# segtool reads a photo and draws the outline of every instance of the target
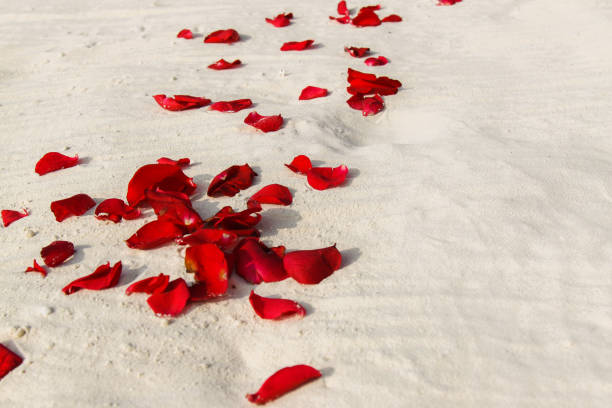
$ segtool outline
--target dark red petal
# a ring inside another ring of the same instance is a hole
[[[316,190],[323,190],[340,185],[344,182],[348,173],[348,169],[345,165],[341,165],[335,168],[325,167],[314,167],[308,172],[307,177],[308,184]]]
[[[233,29],[228,29],[224,30],[219,30],[211,33],[204,38],[204,43],[231,43],[239,41],[240,39],[238,32]]]
[[[134,207],[145,199],[145,190],[153,190],[158,187],[165,191],[178,192],[189,195],[195,191],[196,185],[191,178],[187,177],[178,166],[166,164],[149,164],[138,169],[128,184],[127,200],[129,205]]]
[[[314,40],[304,40],[306,41],[294,42],[288,42],[284,43],[280,49],[282,51],[299,51],[304,50],[310,47],[314,42]]]
[[[386,57],[382,56],[378,56],[380,57],[372,57],[368,58],[364,61],[366,65],[371,66],[379,66],[386,65],[389,61]]]
[[[74,246],[71,242],[65,241],[55,241],[50,244],[42,249],[40,254],[45,264],[50,267],[54,267],[58,266],[72,256],[75,252]]]
[[[238,235],[232,231],[220,229],[202,228],[189,235],[177,238],[177,243],[181,245],[195,245],[208,243],[217,245],[222,249],[227,249],[233,247],[236,243],[238,239]]]
[[[291,193],[288,188],[282,185],[276,184],[272,184],[266,186],[261,189],[250,198],[248,202],[256,202],[260,204],[269,204],[284,205],[286,206],[292,204],[292,197]]]
[[[284,27],[289,25],[290,21],[293,17],[292,13],[287,14],[283,13],[278,15],[273,19],[267,18],[264,20],[276,27]]]
[[[236,272],[249,282],[257,284],[262,281],[267,282],[275,282],[283,280],[287,278],[287,274],[283,267],[283,260],[276,252],[269,249],[262,243],[255,239],[244,239],[234,251],[236,259]]]
[[[441,6],[451,6],[462,1],[463,0],[439,0],[438,4],[436,5]]]
[[[28,211],[26,209],[22,209],[23,213],[13,210],[3,210],[0,212],[2,220],[4,227],[7,227],[14,222],[20,219],[29,215]]]
[[[252,101],[249,99],[238,99],[240,100],[226,101],[221,101],[213,103],[209,108],[210,110],[214,110],[222,112],[237,112],[241,110],[249,107],[252,105]]]
[[[133,293],[145,293],[149,294],[160,293],[164,291],[167,287],[169,283],[169,275],[161,273],[157,276],[143,279],[133,283],[127,288],[125,293],[129,296]]]
[[[57,152],[49,152],[44,155],[36,164],[35,168],[35,172],[42,175],[65,168],[69,168],[77,165],[79,161],[78,155],[73,156],[75,157],[70,157]]]
[[[307,311],[299,304],[293,300],[285,299],[268,298],[260,296],[251,291],[249,298],[249,301],[255,312],[259,316],[264,319],[278,319],[290,316],[297,313],[299,316],[304,317]]]
[[[164,292],[152,294],[147,300],[147,302],[156,315],[161,315],[175,316],[181,313],[189,301],[190,293],[186,283],[183,278],[178,278],[169,283]]]
[[[158,221],[166,221],[171,222],[180,227],[186,232],[191,232],[203,225],[203,221],[199,215],[192,207],[191,202],[188,196],[182,193],[162,190],[158,188],[155,190],[145,190],[145,196],[147,201],[151,206],[158,217]]]
[[[172,222],[163,220],[155,220],[144,225],[126,241],[127,246],[131,248],[145,250],[155,248],[170,242],[183,235],[183,230]]]
[[[256,393],[252,394],[247,394],[246,397],[250,402],[257,404],[264,404],[275,399],[296,388],[314,379],[321,377],[321,373],[313,367],[306,365],[297,365],[283,368],[275,373],[267,379]]]
[[[258,114],[257,112],[253,111],[245,118],[244,123],[252,126],[266,133],[273,131],[277,131],[281,127],[283,123],[283,119],[281,115],[263,116]]]
[[[177,34],[177,38],[192,39],[193,39],[193,34],[191,30],[187,29],[183,29]]]
[[[153,97],[158,104],[163,108],[170,111],[181,111],[185,110],[198,108],[206,106],[210,104],[211,100],[206,98],[201,97],[197,97],[186,95],[175,95],[174,98],[165,96],[163,93],[158,95],[154,95]]]
[[[223,59],[221,59],[208,66],[209,69],[218,70],[223,70],[235,68],[241,65],[241,61],[237,59],[232,62],[231,63]]]
[[[77,195],[61,200],[52,202],[50,207],[55,216],[56,220],[60,222],[71,216],[78,216],[82,215],[90,209],[95,206],[95,202],[92,198],[85,194],[77,194]]]
[[[401,16],[394,14],[392,14],[388,16],[383,18],[381,21],[382,23],[391,22],[401,22],[402,20]]]
[[[370,50],[369,48],[365,47],[360,48],[356,47],[345,47],[344,50],[350,54],[352,56],[356,58],[360,58],[366,55]]]
[[[283,259],[283,265],[288,275],[300,283],[305,284],[316,284],[332,274],[336,270],[340,268],[342,258],[340,253],[334,245],[326,248],[311,250],[304,250],[287,253]]]
[[[3,345],[0,343],[0,380],[4,377],[11,371],[20,365],[23,361],[21,357],[14,353]]]
[[[28,268],[24,271],[27,272],[38,272],[42,274],[44,278],[45,276],[46,278],[47,273],[46,269],[38,264],[35,258],[33,261],[33,266],[31,267],[26,267]]]
[[[62,289],[65,294],[69,295],[81,289],[96,290],[100,290],[113,287],[118,283],[122,269],[121,260],[111,267],[110,266],[110,262],[99,266],[92,274],[82,277],[72,282]]]
[[[348,15],[349,13],[349,11],[347,7],[346,1],[342,0],[344,1],[340,1],[337,6],[337,10],[338,14],[343,15]]]
[[[127,220],[135,219],[140,216],[140,210],[129,206],[122,200],[117,198],[111,198],[103,201],[97,206],[94,213],[97,219],[102,220],[110,220],[117,223],[123,218]]]
[[[205,283],[207,296],[219,296],[226,293],[228,286],[229,269],[225,255],[215,244],[202,244],[193,246],[187,248],[185,256],[185,265],[188,272],[195,274],[195,281]]]
[[[210,296],[209,296],[207,292],[205,283],[201,282],[197,282],[190,286],[189,287],[189,291],[190,295],[189,302],[200,302],[209,300],[215,298]]]
[[[168,164],[175,165],[180,167],[184,167],[189,165],[190,163],[190,159],[188,158],[182,158],[178,160],[174,160],[166,157],[162,157],[162,158],[157,159],[157,163],[160,164]]]
[[[358,14],[358,15],[353,18],[351,22],[354,25],[358,27],[377,26],[381,24],[380,18],[378,16],[372,9],[366,8],[362,8]]]
[[[213,197],[227,196],[231,197],[237,194],[240,190],[244,190],[252,185],[253,178],[257,175],[248,164],[243,165],[235,165],[226,169],[214,177],[209,186],[207,191],[207,195]]]
[[[289,169],[296,173],[300,173],[306,175],[312,167],[311,161],[307,156],[303,155],[299,155],[294,157],[293,161],[289,164],[285,164]]]
[[[257,214],[262,210],[261,206],[252,206],[240,212],[236,212],[229,206],[224,207],[212,217],[206,220],[209,225],[215,228],[231,230],[240,236],[252,235],[251,233],[243,234],[239,230],[247,230],[259,223],[261,219],[261,214]]]
[[[327,89],[311,86],[307,86],[307,87],[303,89],[299,97],[299,100],[308,100],[321,97],[327,96],[328,92]]]

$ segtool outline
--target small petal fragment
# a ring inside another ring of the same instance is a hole
[[[5,345],[0,344],[0,380],[4,377],[11,371],[17,367],[22,363],[23,359],[19,356],[4,346]]]
[[[327,96],[328,92],[327,89],[311,86],[307,86],[307,87],[303,89],[299,97],[299,100],[308,100],[316,98],[323,97]]]
[[[170,242],[184,234],[183,230],[173,222],[162,220],[154,220],[144,225],[126,241],[127,246],[134,249],[148,250],[149,249],[155,248]]]
[[[285,166],[294,172],[306,175],[311,168],[312,168],[312,164],[310,160],[307,156],[303,155],[299,155],[294,157],[293,161],[289,164],[285,164]]]
[[[392,14],[388,16],[383,18],[381,21],[382,23],[391,22],[400,22],[402,21],[402,17],[398,15],[394,14]],[[458,0],[460,1],[462,0]]]
[[[256,314],[262,318],[274,320],[297,314],[302,317],[304,317],[307,311],[299,304],[293,300],[285,299],[280,299],[263,297],[256,294],[252,290],[249,297],[249,301]]]
[[[193,34],[191,30],[187,29],[183,29],[177,34],[177,38],[192,39],[193,39]]]
[[[264,404],[275,399],[296,388],[314,379],[321,377],[321,373],[313,367],[306,365],[297,365],[283,368],[275,373],[267,379],[256,393],[252,394],[247,394],[246,398],[251,402],[259,405]]]
[[[197,97],[186,95],[174,95],[174,98],[168,97],[164,94],[159,94],[153,96],[156,102],[164,109],[171,111],[180,111],[198,108],[206,106],[210,104],[211,100],[206,98],[201,97]]]
[[[125,293],[129,296],[133,293],[143,293],[152,294],[164,292],[167,287],[169,283],[169,275],[161,273],[157,276],[143,279],[133,283],[127,288]]]
[[[272,25],[276,27],[284,27],[289,25],[290,21],[293,17],[293,13],[284,14],[286,13],[282,13],[277,15],[274,19],[266,18],[265,21]]]
[[[187,177],[178,166],[167,164],[151,164],[140,167],[135,173],[128,185],[127,200],[129,205],[134,207],[145,199],[145,191],[159,188],[168,192],[179,192],[189,195],[193,193],[197,187],[191,178]]]
[[[208,196],[213,197],[227,196],[232,197],[240,191],[252,186],[253,178],[257,175],[247,163],[243,165],[235,165],[226,169],[214,177],[209,186],[207,193]]]
[[[162,158],[157,159],[157,163],[160,164],[168,164],[175,165],[180,167],[184,167],[189,166],[190,162],[190,158],[182,158],[178,160],[174,160],[166,157],[162,157]]]
[[[463,0],[439,0],[438,4],[436,5],[441,6],[451,6],[462,1]]]
[[[306,41],[294,42],[288,42],[284,43],[280,49],[282,51],[299,51],[304,50],[310,47],[314,42],[314,40],[304,40]]]
[[[352,56],[356,58],[361,58],[365,56],[370,50],[369,48],[365,47],[360,48],[356,47],[345,47],[344,50]]]
[[[377,56],[379,57],[372,57],[368,58],[364,61],[366,65],[371,66],[379,66],[386,65],[389,61],[386,57],[382,56]]]
[[[249,99],[238,99],[240,100],[226,101],[219,101],[212,104],[209,108],[210,110],[214,110],[222,112],[237,112],[241,110],[249,107],[252,105],[252,101]]]
[[[237,31],[233,29],[228,29],[224,30],[219,30],[211,33],[204,38],[204,43],[233,43],[239,41],[240,37]]]
[[[266,133],[273,131],[277,131],[281,127],[283,123],[283,119],[281,115],[263,116],[258,114],[257,112],[253,111],[245,118],[244,123],[252,126]]]
[[[147,302],[156,315],[175,316],[181,313],[184,309],[188,302],[190,297],[190,293],[186,283],[183,278],[178,278],[169,283],[164,292],[152,294],[147,300]]]
[[[26,209],[22,209],[23,213],[13,210],[2,210],[0,213],[4,227],[7,227],[14,222],[20,219],[29,215],[28,211]]]
[[[50,207],[55,216],[56,220],[60,222],[72,216],[78,216],[82,215],[95,205],[95,201],[91,197],[86,194],[77,194],[77,195],[61,200],[52,202]]]
[[[103,201],[97,206],[94,213],[97,219],[102,220],[109,220],[115,223],[119,222],[123,219],[130,220],[138,218],[140,215],[140,210],[129,206],[122,200],[117,198],[111,198]]]
[[[341,185],[345,180],[348,173],[348,169],[345,165],[341,165],[335,168],[327,167],[313,167],[307,174],[307,181],[310,186],[317,190],[323,190]]]
[[[70,157],[57,152],[49,152],[44,155],[36,164],[35,168],[35,172],[42,176],[43,175],[55,171],[62,169],[69,168],[77,165],[79,161],[78,155],[73,156],[75,157]]]
[[[44,278],[45,276],[46,278],[47,273],[46,269],[37,263],[36,259],[34,259],[33,262],[33,266],[31,267],[26,267],[28,268],[24,271],[27,272],[37,272],[42,274]]]
[[[296,251],[287,253],[283,259],[283,265],[288,275],[300,283],[305,284],[317,284],[340,268],[342,257],[334,245],[329,247],[320,249]]]
[[[71,242],[65,241],[55,241],[50,244],[42,249],[40,254],[45,264],[50,267],[55,267],[60,265],[72,256],[75,252],[74,246]]]
[[[101,290],[113,287],[118,283],[122,269],[121,260],[111,267],[109,262],[100,266],[91,274],[78,279],[72,282],[62,289],[65,294],[69,295],[81,289],[96,290]]]
[[[273,184],[265,186],[261,189],[251,197],[248,201],[248,206],[254,205],[254,203],[265,204],[272,204],[288,206],[292,203],[292,197],[291,193],[288,188],[282,185],[278,184]]]
[[[235,68],[241,65],[241,60],[237,59],[232,62],[231,63],[223,59],[221,59],[208,66],[209,69],[218,70],[223,70]]]
[[[226,293],[228,286],[228,282],[229,270],[227,260],[224,253],[214,244],[203,244],[192,246],[187,248],[185,255],[185,265],[188,272],[195,274],[195,281],[205,283],[206,296],[220,296]]]

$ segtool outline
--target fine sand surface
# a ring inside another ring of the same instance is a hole
[[[0,5],[0,209],[28,208],[32,215],[0,230],[0,341],[24,357],[24,363],[0,382],[0,407],[247,407],[245,393],[256,391],[265,378],[281,367],[303,363],[321,369],[324,377],[270,404],[276,407],[605,407],[612,404],[612,133],[612,3],[607,0],[466,0],[452,7],[435,7],[436,0],[381,0],[381,15],[400,14],[404,22],[360,29],[327,20],[335,14],[336,1],[88,0],[3,0]],[[291,207],[266,206],[261,224],[264,242],[291,250],[318,248],[336,243],[344,256],[344,267],[318,285],[300,285],[291,280],[256,287],[260,295],[288,297],[304,304],[309,312],[303,320],[264,321],[255,316],[247,300],[251,285],[234,276],[234,288],[225,300],[192,306],[176,319],[156,318],[142,295],[125,296],[124,289],[133,280],[163,273],[186,278],[182,250],[173,244],[151,251],[130,250],[123,241],[153,216],[116,224],[96,220],[91,213],[57,223],[49,209],[49,202],[83,192],[97,200],[123,196],[134,170],[161,157],[190,157],[195,164],[185,170],[199,185],[193,204],[206,217],[226,205],[244,209],[245,199],[263,185],[280,182],[294,191]],[[287,119],[281,131],[263,134],[242,123],[248,111],[226,114],[204,110],[164,112],[150,96],[159,93],[204,96],[216,101],[251,97],[261,115],[281,114]],[[404,84],[398,95],[385,97],[386,110],[368,119],[346,106],[346,67],[396,78]],[[318,192],[282,165],[298,154],[307,154],[322,166],[348,165],[351,177],[342,187]],[[248,163],[259,173],[256,185],[232,198],[209,199],[204,192],[213,176],[230,165]],[[106,261],[123,261],[124,272],[117,288],[64,295],[60,288]],[[57,238],[73,241],[77,256],[45,277],[22,273],[44,246]],[[81,165],[40,177],[33,172],[36,161],[48,150],[80,155]],[[218,29],[236,28],[244,40],[230,46],[174,38],[183,27],[205,34]],[[366,46],[392,60],[386,67],[370,67],[342,52],[345,45]],[[313,38],[318,46],[305,52],[280,53],[282,42]],[[307,85],[325,87],[332,93],[326,98],[298,102],[299,91]],[[243,60],[245,67],[218,73],[205,67],[220,58]],[[297,16],[290,27],[275,28],[263,21],[285,10]],[[351,9],[372,3],[349,1]]]

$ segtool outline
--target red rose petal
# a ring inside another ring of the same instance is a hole
[[[357,94],[348,99],[347,103],[351,108],[362,111],[362,115],[365,116],[374,115],[381,111],[384,107],[384,103],[382,98],[378,94],[373,97],[365,97],[361,94]]]
[[[261,214],[257,213],[262,210],[261,206],[252,206],[240,212],[236,212],[229,206],[224,207],[212,217],[206,220],[212,227],[229,230],[241,236],[245,236],[240,234],[238,230],[248,229],[258,224],[261,219]]]
[[[215,244],[202,244],[193,246],[187,248],[185,256],[185,265],[188,272],[195,274],[195,281],[205,283],[206,295],[212,297],[222,295],[226,293],[228,286],[229,269],[225,255]]]
[[[291,170],[296,173],[300,173],[306,175],[312,167],[311,161],[307,156],[303,155],[299,155],[294,157],[293,161],[289,164],[284,165]]]
[[[365,6],[361,8],[360,7],[359,13],[364,12],[369,12],[376,11],[381,9],[381,6],[379,5],[372,5],[370,6]]]
[[[382,23],[391,22],[401,22],[402,20],[401,16],[395,14],[391,14],[391,15],[384,17],[381,21]]]
[[[110,262],[99,266],[93,273],[75,280],[62,289],[65,294],[69,295],[81,289],[96,290],[101,290],[113,287],[118,283],[122,269],[121,260],[111,267],[110,266]]]
[[[299,51],[304,50],[310,47],[314,42],[314,40],[304,40],[306,41],[295,42],[295,41],[291,42],[287,42],[282,45],[280,49],[282,51]]]
[[[170,282],[164,291],[160,293],[153,293],[147,300],[147,302],[156,315],[160,315],[175,316],[181,313],[189,301],[190,293],[186,283],[181,277]]]
[[[346,1],[342,0],[344,1],[340,1],[337,6],[337,10],[338,14],[343,15],[349,15],[349,11],[347,7]]]
[[[283,123],[283,119],[281,115],[265,116],[259,115],[257,112],[253,111],[245,118],[244,123],[252,126],[266,133],[273,131],[277,131],[281,127]]]
[[[77,195],[61,200],[52,202],[50,206],[51,210],[54,214],[57,221],[60,222],[72,216],[78,216],[82,215],[90,209],[95,206],[95,202],[92,198],[85,194],[77,194]]]
[[[177,34],[177,38],[192,39],[193,39],[193,34],[191,30],[187,29],[183,29]]]
[[[55,171],[62,169],[69,168],[77,165],[79,161],[78,155],[73,156],[75,157],[70,157],[57,152],[49,152],[44,155],[36,164],[35,168],[35,172],[42,175]]]
[[[209,108],[210,110],[214,110],[222,112],[237,112],[241,110],[249,107],[252,105],[252,101],[249,99],[238,99],[240,100],[226,101],[221,101],[213,103]]]
[[[133,293],[143,293],[152,294],[164,292],[167,287],[169,283],[169,275],[161,273],[157,276],[143,279],[133,283],[127,288],[125,293],[129,296]]]
[[[182,193],[174,192],[167,192],[158,188],[155,190],[145,190],[145,196],[147,201],[151,206],[158,217],[158,221],[166,221],[171,222],[180,227],[186,232],[191,232],[203,225],[203,221],[197,212],[192,207],[191,201],[188,196]]]
[[[462,1],[463,0],[439,0],[438,4],[436,5],[441,6],[451,6]]]
[[[252,394],[247,394],[246,397],[250,402],[257,404],[264,404],[275,399],[296,388],[314,379],[321,377],[321,373],[313,367],[306,365],[297,365],[294,366],[282,368],[267,379],[256,393]]]
[[[137,219],[140,215],[140,209],[129,207],[123,200],[116,198],[111,198],[103,201],[97,206],[94,213],[97,219],[102,220],[110,220],[117,224],[123,218],[127,220]]]
[[[11,371],[17,367],[23,362],[22,358],[4,346],[5,345],[0,344],[0,380],[4,377]]]
[[[343,24],[347,24],[351,22],[350,16],[348,15],[344,15],[346,16],[337,17],[329,16],[329,19],[337,21],[339,23]]]
[[[335,168],[325,167],[313,167],[307,174],[307,181],[310,186],[317,190],[323,190],[338,186],[344,182],[348,173],[348,169],[344,164]]]
[[[210,104],[211,100],[206,98],[189,96],[190,95],[174,95],[174,98],[168,97],[164,94],[160,94],[152,96],[156,102],[163,108],[170,111],[180,111],[198,108],[206,106]]]
[[[251,197],[248,201],[248,206],[254,205],[252,203],[267,204],[271,204],[282,205],[286,206],[292,204],[292,197],[291,193],[288,188],[282,185],[278,184],[272,184],[266,186],[261,189]]]
[[[356,47],[345,47],[344,50],[352,56],[356,58],[361,58],[365,56],[370,50],[369,48],[365,47],[360,48]]]
[[[28,211],[26,209],[22,209],[23,213],[13,210],[3,210],[0,212],[2,220],[4,227],[7,227],[14,222],[20,219],[29,215]]]
[[[208,66],[209,69],[218,70],[223,70],[235,68],[241,65],[241,61],[237,59],[232,62],[231,63],[223,59],[221,59]]]
[[[287,253],[283,259],[283,265],[288,275],[300,283],[305,284],[316,284],[332,274],[336,270],[340,268],[342,258],[340,253],[334,245],[326,248],[310,250],[304,250]]]
[[[249,301],[256,314],[262,318],[274,320],[297,314],[302,317],[304,317],[307,311],[299,304],[293,300],[285,299],[280,299],[263,297],[256,294],[252,290],[249,297]]]
[[[267,282],[275,282],[283,280],[288,277],[283,267],[283,260],[276,251],[270,249],[256,239],[244,239],[234,251],[236,262],[236,272],[246,280],[251,283],[257,284],[262,281]]]
[[[366,65],[371,66],[379,66],[386,65],[389,61],[386,57],[382,56],[377,56],[379,57],[372,57],[368,58],[364,61]]]
[[[181,167],[189,166],[190,162],[190,158],[182,158],[178,160],[174,160],[166,157],[162,157],[162,158],[157,159],[157,163],[160,164],[168,164],[175,165]]]
[[[131,248],[145,250],[155,248],[170,242],[184,234],[183,230],[172,222],[163,220],[155,220],[144,225],[126,241],[127,246]]]
[[[286,13],[282,13],[277,15],[274,19],[266,18],[265,21],[272,25],[276,27],[284,27],[289,25],[290,21],[293,17],[293,13],[284,14]]]
[[[252,185],[253,178],[257,175],[248,164],[239,166],[239,165],[231,166],[215,176],[211,182],[207,191],[207,196],[214,197],[226,196],[231,197],[237,194],[240,190],[244,190]]]
[[[327,96],[328,92],[327,89],[311,86],[307,86],[307,87],[303,89],[299,97],[299,100],[308,100],[321,97]]]
[[[348,92],[353,95],[360,94],[364,95],[371,94],[390,95],[398,93],[398,88],[402,86],[401,82],[387,77],[377,77],[373,74],[363,73],[349,68],[347,81],[348,81],[350,85],[347,89]]]
[[[240,39],[238,32],[233,29],[228,29],[224,30],[219,30],[211,33],[204,38],[204,43],[233,43],[239,41]]]
[[[197,230],[189,235],[177,238],[176,241],[179,245],[196,245],[208,243],[209,244],[214,244],[223,249],[228,249],[234,246],[238,240],[238,235],[232,231],[220,229],[203,228]]]
[[[46,269],[38,264],[35,258],[33,261],[33,266],[31,267],[26,267],[28,268],[24,271],[27,272],[37,272],[42,274],[44,278],[45,276],[46,278],[47,273]]]
[[[127,200],[129,205],[134,207],[145,199],[145,189],[153,190],[158,187],[165,191],[178,192],[189,195],[194,192],[197,186],[192,179],[186,176],[178,166],[166,164],[150,164],[142,167],[137,170],[128,185]]]
[[[55,267],[60,265],[72,256],[75,252],[74,246],[71,242],[65,241],[55,241],[50,244],[42,249],[40,254],[45,264],[50,267]]]
[[[381,24],[380,19],[373,9],[365,7],[367,8],[361,8],[357,16],[354,17],[351,22],[354,25],[358,27],[377,26]]]

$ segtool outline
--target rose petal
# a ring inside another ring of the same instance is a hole
[[[95,202],[92,198],[85,194],[77,194],[77,195],[61,200],[52,202],[50,206],[51,210],[54,214],[57,221],[60,222],[72,216],[78,216],[82,215],[90,209],[95,206]]]
[[[73,156],[75,157],[70,157],[57,152],[49,152],[44,155],[36,164],[35,168],[35,172],[42,176],[43,175],[55,171],[62,169],[69,168],[77,165],[79,161],[78,155]]]
[[[166,157],[162,157],[162,158],[157,159],[157,163],[160,164],[168,164],[175,165],[181,167],[189,166],[190,162],[190,158],[182,158],[178,160],[174,160]]]
[[[189,301],[190,293],[186,283],[181,277],[170,282],[164,291],[160,293],[153,293],[147,300],[147,302],[156,315],[160,315],[175,316],[181,313]]]
[[[359,13],[352,19],[351,24],[352,24],[358,27],[377,26],[381,24],[380,19],[373,9],[366,7],[361,9],[360,9]]]
[[[381,6],[379,5],[372,5],[370,6],[365,6],[361,8],[360,7],[359,13],[364,12],[371,12],[376,11],[381,9]]]
[[[152,294],[164,292],[167,287],[169,283],[169,275],[162,274],[161,272],[158,276],[146,278],[133,283],[127,288],[125,293],[129,296],[133,293],[143,293]]]
[[[240,39],[238,32],[233,29],[227,29],[223,30],[214,31],[204,38],[204,43],[233,43],[239,41]]]
[[[249,107],[252,105],[252,101],[249,99],[238,99],[240,100],[226,101],[219,101],[212,104],[209,108],[210,110],[214,110],[222,112],[237,112],[241,110]]]
[[[185,232],[191,232],[203,225],[203,221],[197,212],[192,207],[191,201],[188,196],[182,193],[174,192],[167,192],[158,188],[154,190],[145,190],[145,196],[147,201],[151,206],[158,217],[158,221],[169,221],[180,227]]]
[[[225,206],[216,214],[205,221],[210,225],[215,228],[230,230],[235,233],[241,236],[246,236],[239,233],[239,230],[248,229],[258,224],[261,219],[261,214],[258,213],[262,210],[261,206],[252,206],[240,212],[236,212],[229,206]]]
[[[347,13],[347,15],[339,17],[328,16],[330,20],[334,20],[342,24],[347,24],[351,22],[350,16]]]
[[[307,156],[303,155],[299,155],[294,158],[290,164],[285,164],[285,166],[291,170],[296,173],[300,173],[306,175],[312,167],[311,161]]]
[[[349,11],[347,7],[346,1],[342,0],[344,1],[340,1],[337,6],[337,13],[341,15],[349,15]]]
[[[28,211],[26,209],[22,209],[23,213],[13,210],[3,210],[0,212],[2,220],[4,227],[7,227],[14,222],[20,219],[29,215]]]
[[[177,38],[192,39],[193,39],[193,34],[191,30],[187,29],[183,29],[177,34]]]
[[[391,22],[401,22],[402,20],[401,16],[395,14],[391,14],[391,15],[384,17],[381,21],[382,23]],[[462,0],[458,0],[460,1]]]
[[[200,302],[209,300],[215,298],[207,295],[206,287],[205,283],[201,282],[197,282],[188,287],[190,295],[189,302]]]
[[[97,206],[94,213],[97,219],[102,220],[110,220],[115,223],[120,222],[122,218],[128,220],[137,219],[140,215],[140,209],[129,207],[123,200],[116,198],[111,198],[103,201]]]
[[[207,296],[220,296],[226,293],[228,286],[228,282],[229,270],[226,257],[222,251],[214,244],[202,244],[193,246],[187,248],[185,255],[185,264],[187,272],[195,274],[195,280],[198,282],[204,282]]]
[[[299,100],[308,100],[321,97],[327,96],[328,92],[327,89],[311,86],[307,86],[307,87],[303,89],[299,97]]]
[[[179,192],[189,195],[193,193],[197,187],[191,178],[187,177],[178,166],[166,164],[150,164],[142,167],[137,170],[128,185],[127,200],[129,205],[134,207],[145,199],[145,190],[153,190],[158,187],[163,190],[169,192]]]
[[[269,249],[262,243],[255,239],[244,239],[234,251],[236,262],[236,272],[246,280],[251,283],[257,284],[261,282],[275,282],[284,280],[288,277],[283,267],[283,259],[276,252]]]
[[[240,191],[252,186],[253,178],[257,175],[248,164],[231,166],[215,176],[211,182],[207,191],[207,195],[211,197],[216,197],[225,196],[232,197]]]
[[[241,65],[241,61],[237,59],[232,62],[231,63],[223,59],[221,59],[208,66],[209,69],[218,70],[223,70],[235,68]]]
[[[325,167],[313,167],[307,174],[307,181],[310,186],[317,190],[323,190],[338,186],[344,182],[348,173],[348,169],[345,165],[341,165],[335,168]]]
[[[282,185],[278,184],[272,184],[266,186],[261,189],[251,197],[248,201],[248,206],[254,205],[251,203],[284,205],[285,206],[292,204],[292,197],[291,193],[288,188]]]
[[[366,65],[371,66],[379,66],[386,65],[389,61],[386,57],[382,56],[377,56],[379,57],[372,57],[368,58],[364,61]]]
[[[205,228],[201,228],[189,235],[177,238],[176,241],[179,245],[195,245],[208,243],[216,245],[222,249],[228,249],[234,246],[238,240],[238,235],[232,231],[220,229]]]
[[[336,249],[335,245],[329,247],[320,249],[295,251],[286,254],[283,260],[283,265],[288,275],[300,283],[305,284],[317,284],[340,268],[342,258],[340,252]]]
[[[321,373],[313,367],[306,365],[297,365],[294,366],[282,368],[267,379],[256,393],[252,394],[247,394],[246,397],[250,402],[257,404],[264,404],[275,399],[296,388],[314,379],[321,377]]]
[[[35,258],[33,261],[33,266],[31,267],[26,267],[28,268],[24,271],[27,272],[37,272],[42,274],[44,278],[45,276],[46,278],[47,273],[46,269],[38,264]]]
[[[17,367],[22,363],[23,359],[19,356],[4,346],[5,345],[0,344],[0,380],[4,377],[11,371]]]
[[[438,4],[436,5],[441,6],[451,6],[462,1],[463,0],[439,0]]]
[[[283,123],[283,119],[281,115],[265,116],[259,115],[257,112],[253,111],[245,118],[244,123],[252,126],[266,133],[273,131],[277,131],[281,127]]]
[[[398,88],[402,86],[401,82],[387,77],[377,77],[373,74],[363,73],[349,68],[347,81],[348,81],[350,85],[347,89],[348,92],[353,95],[360,94],[364,95],[371,94],[389,95],[398,93]]]
[[[121,260],[111,267],[110,266],[110,262],[99,266],[93,273],[75,280],[62,289],[65,294],[69,295],[81,289],[96,290],[101,290],[113,287],[118,283],[122,269]]]
[[[60,265],[68,259],[75,253],[75,249],[73,243],[66,241],[55,241],[50,244],[42,248],[41,252],[41,256],[45,264],[50,267],[55,267]]]
[[[280,50],[283,51],[299,51],[304,50],[310,47],[314,42],[314,40],[303,40],[305,41],[295,42],[296,41],[290,42],[286,42],[281,46]]]
[[[361,110],[363,116],[375,115],[383,109],[384,109],[384,103],[382,97],[377,94],[373,97],[365,97],[361,94],[354,95],[347,100],[347,104],[352,108],[357,110]]]
[[[180,111],[198,108],[206,106],[210,104],[211,100],[206,98],[189,96],[190,95],[174,95],[174,98],[168,97],[164,94],[160,94],[152,96],[156,102],[163,108],[170,111]]]
[[[344,50],[352,56],[356,58],[361,58],[365,56],[370,50],[369,48],[365,47],[360,48],[356,47],[345,47]]]
[[[155,248],[170,242],[184,234],[183,230],[172,222],[163,220],[154,220],[144,225],[126,241],[127,246],[131,248],[145,250]]]
[[[274,19],[266,18],[265,21],[272,25],[276,27],[284,27],[289,25],[290,21],[293,17],[293,13],[284,14],[286,13],[282,13],[277,15]]]
[[[282,318],[297,314],[303,318],[307,311],[299,304],[293,300],[285,299],[280,299],[263,297],[256,294],[252,290],[249,297],[249,302],[257,315],[264,319],[269,319],[273,320]]]

